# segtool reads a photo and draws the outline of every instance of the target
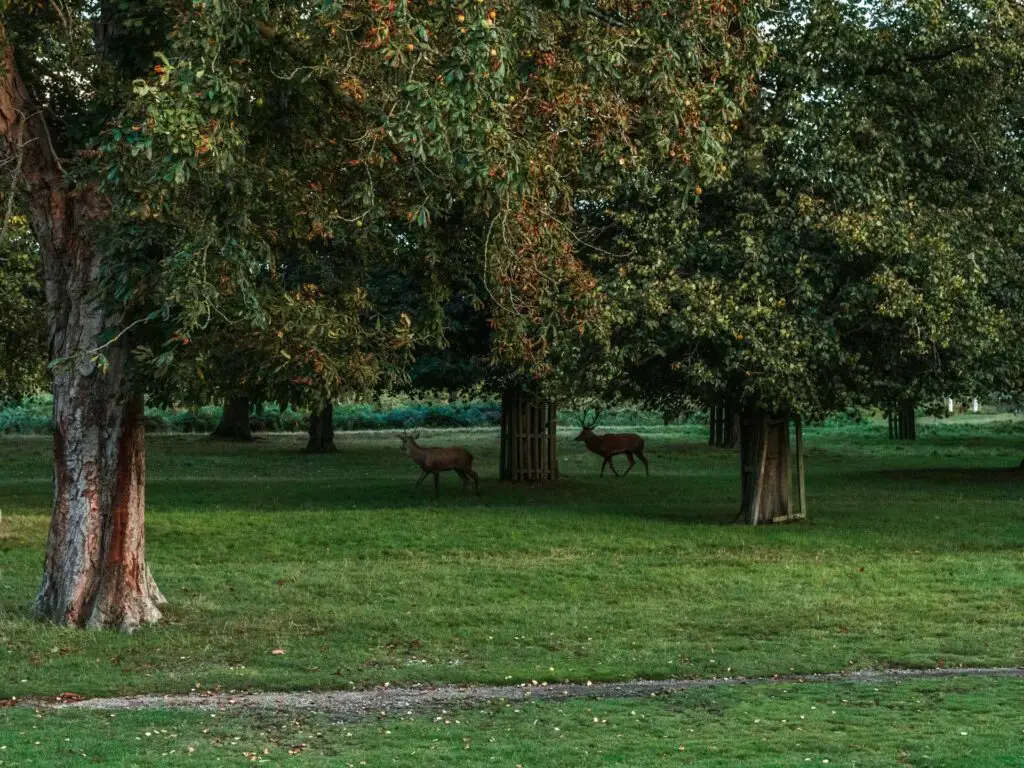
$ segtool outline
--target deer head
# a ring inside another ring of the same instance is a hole
[[[410,445],[414,445],[419,436],[419,432],[415,431],[411,434],[404,430],[402,432],[395,435],[401,442],[401,449],[407,452]]]
[[[585,441],[594,434],[593,430],[601,414],[602,409],[594,407],[593,412],[593,418],[588,420],[587,415],[590,408],[584,409],[580,422],[581,424],[581,432],[573,439],[576,441]]]

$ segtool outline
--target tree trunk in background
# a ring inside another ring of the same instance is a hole
[[[555,481],[559,475],[557,452],[557,410],[554,403],[544,400],[533,394],[519,390],[509,390],[503,395],[502,402],[499,479],[510,481]]]
[[[251,409],[249,397],[234,397],[226,401],[221,420],[211,435],[215,438],[233,440],[247,441],[252,439],[249,419]]]
[[[891,411],[888,416],[889,438],[896,440],[916,440],[916,412],[914,403],[905,401],[901,403],[898,409]]]
[[[753,408],[745,411],[742,415],[740,445],[742,484],[741,516],[750,525],[767,524],[789,518],[791,510],[790,502],[789,465],[790,454],[788,414],[770,414],[763,409]]]
[[[100,335],[123,320],[109,317],[94,297],[102,259],[91,238],[91,223],[108,215],[107,202],[95,186],[67,187],[41,110],[33,102],[19,73],[0,18],[0,39],[3,61],[0,67],[0,161],[17,164],[31,226],[40,248],[48,306],[51,356],[67,362],[54,371],[54,501],[44,563],[44,576],[33,608],[38,616],[66,625],[130,629],[160,619],[158,604],[164,601],[146,565],[144,541],[144,435],[142,399],[125,395],[124,370],[128,355],[125,342],[111,342],[100,351]]]
[[[739,440],[740,424],[740,414],[737,408],[730,405],[714,405],[709,410],[709,445],[713,447],[728,448],[735,448]]]
[[[334,441],[333,418],[333,403],[328,402],[319,412],[310,413],[308,432],[309,436],[306,451],[310,453],[332,453],[337,451]]]

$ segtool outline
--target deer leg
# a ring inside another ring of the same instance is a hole
[[[416,487],[418,488],[424,479],[428,476],[429,472],[425,470],[423,470],[422,474],[418,481],[417,480]]]
[[[623,476],[627,476],[633,467],[634,467],[635,463],[632,452],[627,451],[625,454],[628,460],[629,464]]]
[[[600,473],[600,477],[602,477],[603,479],[605,467],[608,463],[609,461],[609,457],[604,457],[603,464],[602,462]]]
[[[609,455],[607,458],[607,462],[609,467],[617,478],[621,475],[617,471],[614,466],[613,460],[613,456]]]
[[[469,478],[464,470],[455,470],[458,475],[462,481],[462,490],[464,494],[468,488]]]
[[[645,467],[645,476],[649,476],[649,467],[648,462],[646,458],[643,454],[642,451],[638,451],[636,455],[642,462]]]
[[[467,474],[472,478],[474,485],[476,495],[479,496],[480,494],[479,490],[478,477],[477,473],[473,470],[466,470]]]
[[[435,498],[439,498],[439,472],[434,472],[433,475],[434,479],[435,493]]]

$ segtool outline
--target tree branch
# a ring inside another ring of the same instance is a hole
[[[299,64],[310,69],[315,73],[318,65],[310,60],[305,51],[293,40],[285,36],[277,27],[262,20],[256,20],[255,25],[259,34],[269,42],[275,43]],[[330,98],[357,114],[365,114],[361,103],[338,85],[334,80],[314,74],[315,80]],[[390,135],[385,135],[384,141],[392,152],[397,156],[401,156],[405,153]]]
[[[961,52],[972,48],[972,43],[961,43],[942,50],[909,56],[899,61],[884,65],[870,67],[864,72],[868,76],[875,76],[893,73],[898,65],[902,63],[922,64],[938,62],[951,57]]]
[[[622,28],[629,26],[621,20],[612,17],[592,7],[589,7],[584,10],[585,14],[612,26]]]
[[[297,43],[281,34],[278,28],[261,20],[256,20],[255,25],[260,35],[267,40],[276,44],[290,56],[302,65],[314,70],[316,66]],[[317,83],[334,99],[350,107],[358,107],[358,102],[335,82],[325,77],[316,76]]]

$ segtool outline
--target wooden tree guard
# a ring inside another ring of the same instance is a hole
[[[713,447],[734,448],[737,444],[739,437],[739,413],[732,406],[714,405],[709,408],[709,445]]]
[[[787,522],[805,519],[807,515],[805,483],[805,464],[802,422],[799,416],[793,417],[796,435],[796,457],[795,468],[797,484],[796,509],[793,508],[792,477],[790,457],[789,426],[790,415],[772,415],[758,409],[744,415],[742,420],[741,449],[742,498],[741,514],[749,525]]]
[[[542,399],[533,393],[512,389],[504,394],[502,400],[499,480],[515,482],[556,480],[559,475],[557,452],[557,410],[554,403]]]
[[[916,415],[914,403],[904,402],[898,407],[888,412],[888,420],[889,440],[916,440]]]
[[[800,415],[794,417],[795,434],[796,468],[798,487],[797,503],[798,503],[797,515],[795,519],[805,519],[807,515],[806,493],[805,486],[805,465],[804,444],[802,426],[802,419]]]

